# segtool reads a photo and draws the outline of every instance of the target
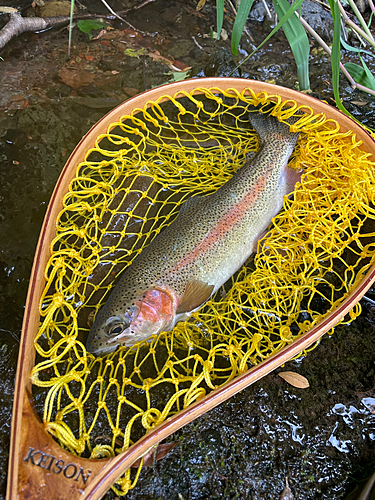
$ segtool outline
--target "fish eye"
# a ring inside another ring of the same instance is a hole
[[[123,330],[122,326],[116,326],[116,327],[112,329],[109,333],[109,335],[118,334],[122,332]]]
[[[119,334],[123,331],[130,326],[130,321],[126,318],[123,319],[118,317],[110,317],[106,322],[104,329],[105,330],[105,334],[107,337],[111,337]]]

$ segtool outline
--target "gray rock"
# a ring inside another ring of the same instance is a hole
[[[305,0],[302,5],[301,12],[302,16],[315,31],[328,43],[332,40],[334,27],[331,13],[325,9],[320,5],[310,0]]]
[[[251,9],[249,15],[249,19],[259,22],[263,22],[267,14],[266,15],[266,10],[262,1],[258,1]]]

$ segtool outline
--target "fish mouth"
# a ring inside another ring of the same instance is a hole
[[[106,341],[105,341],[98,346],[94,345],[88,345],[87,347],[87,351],[91,354],[95,355],[96,356],[103,356],[115,351],[117,349],[118,345],[109,345]]]

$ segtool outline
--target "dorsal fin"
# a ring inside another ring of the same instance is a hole
[[[184,202],[180,209],[179,214],[180,215],[184,213],[191,208],[197,204],[202,200],[202,197],[200,196],[196,196],[188,199]]]
[[[202,281],[193,279],[187,283],[185,290],[180,303],[176,311],[176,314],[184,313],[189,312],[195,309],[201,305],[209,299],[211,295],[215,285],[209,285]]]

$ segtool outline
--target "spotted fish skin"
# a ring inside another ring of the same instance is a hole
[[[171,329],[179,321],[185,319],[198,308],[232,276],[256,249],[258,240],[263,236],[272,219],[282,208],[283,197],[293,191],[295,183],[300,179],[300,173],[288,167],[287,162],[294,149],[299,134],[290,132],[288,125],[279,122],[276,118],[256,113],[250,113],[249,118],[260,139],[261,146],[256,156],[233,175],[231,179],[213,194],[205,197],[193,198],[184,204],[177,219],[160,233],[142,252],[127,269],[105,304],[98,313],[87,340],[87,351],[97,355],[106,354],[116,349],[119,344],[130,347],[138,341]]]

